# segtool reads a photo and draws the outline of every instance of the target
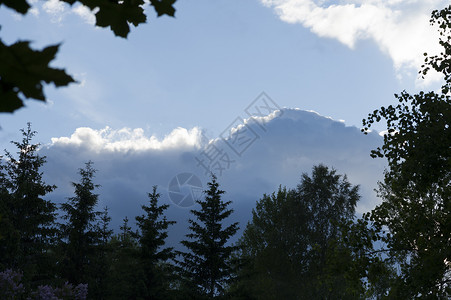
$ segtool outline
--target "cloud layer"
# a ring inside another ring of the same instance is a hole
[[[208,180],[208,174],[200,162],[208,166],[218,175],[221,186],[226,192],[225,199],[232,200],[236,218],[244,228],[251,215],[251,210],[264,193],[270,193],[276,190],[280,184],[292,188],[296,187],[303,172],[309,173],[313,165],[322,163],[337,170],[339,174],[347,174],[351,183],[361,185],[362,200],[357,211],[362,212],[370,209],[379,201],[372,190],[381,178],[384,165],[383,161],[370,159],[369,152],[382,143],[382,138],[376,133],[364,136],[357,127],[347,127],[343,122],[324,117],[315,112],[296,109],[284,109],[266,117],[248,119],[225,130],[218,138],[207,140],[199,128],[187,129],[177,128],[161,140],[154,136],[147,136],[142,129],[128,129],[114,130],[108,127],[103,129],[79,128],[69,137],[53,138],[51,143],[40,150],[47,158],[45,174],[47,183],[56,184],[59,188],[50,196],[57,202],[62,202],[73,194],[72,181],[78,182],[77,169],[90,159],[98,170],[95,181],[102,186],[99,190],[101,207],[109,206],[115,229],[126,215],[130,219],[141,213],[140,206],[147,202],[147,192],[151,191],[153,185],[158,185],[162,202],[169,204],[168,218],[179,221],[172,231],[170,240],[175,244],[182,238],[185,231],[190,209],[176,206],[171,200],[168,193],[169,182],[180,173],[192,173],[200,179],[204,188]]]
[[[181,149],[185,148],[200,147],[201,130],[196,127],[189,130],[180,127],[175,129],[160,141],[156,136],[146,137],[144,134],[144,130],[140,128],[135,129],[125,128],[118,130],[113,130],[108,127],[100,130],[96,130],[86,127],[76,128],[74,133],[69,137],[51,138],[52,143],[51,146],[64,148],[69,147],[82,149],[86,151],[91,151],[95,153],[110,152],[149,151],[154,150]]]
[[[66,3],[62,1],[58,0],[49,0],[42,4],[41,9],[48,14],[51,18],[52,22],[59,23],[63,20],[65,16],[69,14],[73,14],[77,15],[82,18],[84,22],[93,25],[95,24],[95,16],[93,12],[87,7],[80,4],[77,4],[72,7]],[[40,10],[39,6],[33,6],[31,13],[36,16],[39,15]],[[33,4],[37,1],[33,1],[31,3]]]
[[[319,36],[335,39],[352,49],[356,47],[357,41],[367,39],[375,42],[382,51],[391,57],[395,67],[398,71],[405,67],[418,69],[423,61],[423,52],[437,53],[439,49],[437,30],[430,26],[429,21],[432,10],[442,8],[450,3],[442,0],[370,0],[366,1],[358,0],[328,1],[322,0],[260,0],[264,5],[273,8],[281,20],[290,23],[298,23]]]

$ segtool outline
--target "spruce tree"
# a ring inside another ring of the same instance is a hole
[[[7,180],[6,175],[4,172],[5,166],[3,163],[1,155],[0,157],[0,270],[6,269],[12,261],[12,257],[13,258],[18,249],[18,238],[13,238],[14,235],[16,235],[16,231],[12,224],[10,208],[10,196],[9,192],[7,188]]]
[[[143,299],[142,295],[144,294],[145,286],[141,269],[140,263],[138,259],[138,244],[134,234],[128,224],[128,217],[124,217],[122,226],[120,226],[120,232],[112,237],[109,243],[110,252],[109,259],[110,264],[107,279],[107,286],[105,293],[106,299]]]
[[[32,124],[28,123],[27,128],[21,130],[23,137],[21,142],[11,142],[18,148],[17,157],[5,150],[7,160],[2,173],[0,186],[2,195],[0,201],[2,224],[7,231],[3,233],[5,241],[2,242],[1,250],[3,266],[14,268],[20,268],[24,273],[25,280],[30,280],[37,284],[51,277],[50,271],[49,250],[56,233],[55,225],[56,207],[51,201],[42,198],[54,190],[56,186],[46,184],[43,179],[42,167],[46,161],[45,156],[38,155],[39,144],[33,144],[32,139],[37,133],[30,128]]]
[[[13,221],[13,217],[11,213],[11,196],[7,187],[7,178],[4,172],[5,166],[2,161],[0,156],[0,270],[3,270],[7,268],[11,268],[14,261],[15,256],[19,251],[19,245],[20,237],[19,233],[14,226]]]
[[[136,218],[138,229],[137,238],[139,245],[139,253],[138,255],[142,271],[144,275],[146,290],[144,297],[147,299],[168,299],[170,290],[171,274],[172,268],[168,261],[175,258],[175,254],[172,247],[164,247],[166,239],[168,235],[167,231],[169,226],[175,224],[175,221],[168,221],[164,215],[164,211],[170,206],[168,204],[160,205],[158,203],[160,195],[157,191],[157,187],[154,185],[152,193],[148,193],[149,201],[149,206],[142,205],[145,215],[137,216]]]
[[[90,262],[89,273],[93,280],[90,281],[90,296],[103,299],[108,286],[107,277],[110,270],[110,262],[109,260],[112,250],[109,243],[112,237],[113,231],[109,226],[111,219],[108,213],[108,207],[105,207],[102,213],[98,211],[99,219],[95,227],[96,237],[95,251],[94,252],[90,259],[92,263]]]
[[[232,214],[233,210],[228,208],[232,201],[224,202],[221,198],[225,192],[219,188],[216,176],[212,175],[211,182],[208,183],[209,189],[205,191],[206,195],[204,200],[195,201],[201,206],[199,210],[190,210],[197,219],[189,219],[189,225],[190,233],[185,236],[189,239],[181,242],[190,252],[180,253],[184,259],[179,262],[182,269],[182,275],[186,280],[185,282],[191,290],[191,296],[196,299],[203,298],[209,299],[225,295],[225,290],[233,272],[232,253],[236,250],[235,246],[227,245],[228,240],[236,233],[239,228],[237,222],[224,227],[223,222]]]
[[[82,180],[79,183],[71,182],[75,189],[75,196],[68,198],[67,202],[61,205],[61,209],[65,212],[63,219],[67,220],[67,223],[61,225],[61,230],[63,237],[63,248],[64,253],[62,274],[71,284],[84,283],[89,283],[90,279],[89,269],[93,269],[89,266],[92,261],[95,254],[96,248],[100,240],[100,235],[96,223],[97,217],[100,213],[94,211],[96,205],[98,201],[98,194],[92,193],[99,185],[93,184],[93,178],[96,171],[92,166],[93,163],[90,161],[85,164],[85,168],[78,170]]]
[[[98,224],[100,235],[100,244],[104,246],[106,246],[108,243],[113,233],[113,230],[109,228],[109,225],[111,221],[111,218],[108,213],[109,210],[107,206],[106,206],[101,214],[100,219],[99,226]]]

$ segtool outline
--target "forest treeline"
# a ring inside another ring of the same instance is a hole
[[[5,152],[0,165],[0,299],[307,299],[449,299],[451,295],[451,220],[450,216],[451,176],[451,7],[432,12],[431,22],[438,25],[443,52],[436,56],[425,55],[425,62],[420,73],[424,77],[431,69],[443,74],[444,83],[440,91],[410,94],[405,91],[395,96],[398,103],[373,111],[363,122],[363,133],[368,133],[373,124],[385,120],[387,129],[382,146],[372,151],[371,156],[387,159],[388,166],[377,190],[381,203],[361,217],[355,216],[355,208],[360,198],[358,188],[332,168],[322,165],[313,166],[311,173],[303,173],[296,188],[281,187],[276,191],[257,200],[249,224],[242,224],[244,232],[233,245],[229,240],[237,234],[240,224],[233,222],[233,210],[225,199],[216,177],[212,175],[204,194],[190,214],[188,233],[179,250],[167,246],[165,241],[174,222],[166,217],[167,204],[161,204],[157,187],[152,188],[140,214],[133,220],[125,219],[115,235],[109,224],[111,220],[107,208],[99,210],[94,164],[88,161],[79,171],[79,180],[72,183],[75,192],[59,208],[45,197],[57,187],[43,181],[42,166],[46,163],[33,140],[35,133],[30,126],[22,130],[23,140],[14,142],[18,153]],[[137,229],[131,230],[132,221]]]
[[[410,232],[412,240],[419,243],[424,232],[412,222],[385,224],[395,220],[384,215],[390,212],[400,214],[393,205],[406,203],[405,195],[398,199],[388,185],[388,176],[379,189],[384,202],[362,218],[356,219],[355,208],[359,198],[358,187],[351,184],[346,177],[323,165],[314,166],[311,175],[304,173],[298,186],[294,190],[281,187],[271,195],[265,195],[257,202],[251,219],[237,243],[231,245],[228,240],[237,233],[239,224],[228,221],[233,212],[229,207],[232,201],[224,201],[216,178],[213,174],[202,200],[198,201],[197,209],[191,211],[189,233],[181,243],[187,252],[178,251],[165,245],[169,227],[175,223],[164,216],[169,205],[159,203],[160,196],[155,185],[142,212],[134,220],[137,230],[133,231],[127,216],[115,235],[109,225],[111,219],[106,208],[98,212],[94,163],[88,162],[79,171],[79,181],[72,183],[75,194],[58,207],[44,197],[57,187],[44,183],[41,169],[47,159],[38,154],[38,144],[31,143],[35,134],[30,125],[22,130],[23,140],[14,143],[17,148],[16,155],[6,152],[0,168],[0,299],[301,299],[358,299],[375,298],[410,299],[414,297],[438,299],[449,296],[449,265],[440,262],[443,257],[447,260],[449,249],[446,244],[435,244],[437,249],[425,248],[426,257],[419,256],[418,249],[397,248],[394,243],[403,242],[399,236],[390,241],[391,236],[401,235],[402,239],[409,239],[404,234]],[[430,211],[417,210],[415,215],[397,216],[402,218],[434,217],[434,222],[442,221],[439,216],[446,212],[437,190],[428,190],[433,206]],[[438,222],[437,233],[429,232],[428,241],[450,238]],[[429,199],[416,199],[418,205],[427,203]],[[415,202],[411,202],[409,210],[415,209]],[[381,228],[385,226],[390,230],[386,233]],[[429,223],[425,228],[437,226]],[[449,191],[449,185],[441,188]],[[418,267],[422,273],[414,272]]]

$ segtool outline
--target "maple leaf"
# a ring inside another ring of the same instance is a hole
[[[58,87],[67,85],[75,80],[63,70],[48,66],[55,57],[60,45],[49,46],[41,50],[33,50],[30,46],[28,41],[19,41],[11,45],[5,45],[0,39],[0,111],[11,112],[23,106],[23,102],[24,98],[30,98],[43,101],[46,99],[43,90],[43,82],[48,84],[52,83]]]
[[[156,11],[158,16],[161,16],[165,14],[170,16],[174,16],[176,10],[175,9],[173,6],[173,4],[177,1],[175,0],[150,0],[152,6],[154,6],[155,10]]]
[[[3,5],[15,10],[17,12],[22,14],[26,14],[27,13],[30,6],[27,2],[26,0],[0,0],[0,6]]]

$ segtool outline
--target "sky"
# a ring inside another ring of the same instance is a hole
[[[439,51],[437,31],[429,24],[430,12],[450,4],[442,0],[218,0],[176,1],[176,18],[157,17],[151,8],[147,9],[148,23],[132,29],[128,39],[116,38],[110,30],[95,27],[93,17],[89,10],[78,5],[70,6],[55,0],[43,1],[29,0],[33,7],[26,16],[21,16],[4,7],[0,7],[0,36],[7,45],[19,40],[31,40],[32,46],[39,49],[51,44],[62,44],[53,66],[66,69],[78,82],[65,88],[45,87],[48,102],[26,101],[26,106],[13,114],[0,114],[0,146],[12,150],[9,141],[20,139],[19,129],[31,122],[49,162],[46,171],[48,179],[60,187],[55,195],[70,196],[70,181],[77,181],[76,171],[87,160],[92,159],[99,170],[98,179],[117,192],[106,191],[118,210],[122,209],[118,203],[130,203],[136,199],[118,201],[120,190],[146,194],[155,183],[167,189],[167,182],[181,172],[192,172],[204,180],[194,158],[212,143],[225,143],[221,136],[236,132],[254,117],[247,109],[259,101],[262,92],[280,112],[267,111],[271,130],[259,131],[262,126],[252,127],[259,139],[238,160],[223,179],[232,196],[242,195],[245,190],[251,191],[245,198],[254,203],[263,192],[272,192],[279,184],[295,186],[302,172],[308,172],[314,164],[322,162],[335,167],[339,173],[344,173],[361,185],[366,199],[361,211],[369,209],[378,201],[371,192],[382,173],[384,162],[369,159],[369,151],[383,141],[376,133],[367,139],[358,130],[364,117],[377,108],[395,103],[394,94],[402,91],[435,90],[441,85],[439,76],[432,74],[422,81],[417,74],[426,52],[433,54]],[[378,124],[375,129],[383,132],[385,124]],[[358,167],[356,157],[368,168]],[[270,140],[277,144],[276,150],[270,147]],[[235,185],[247,183],[247,189]],[[253,182],[244,181],[249,175]]]

